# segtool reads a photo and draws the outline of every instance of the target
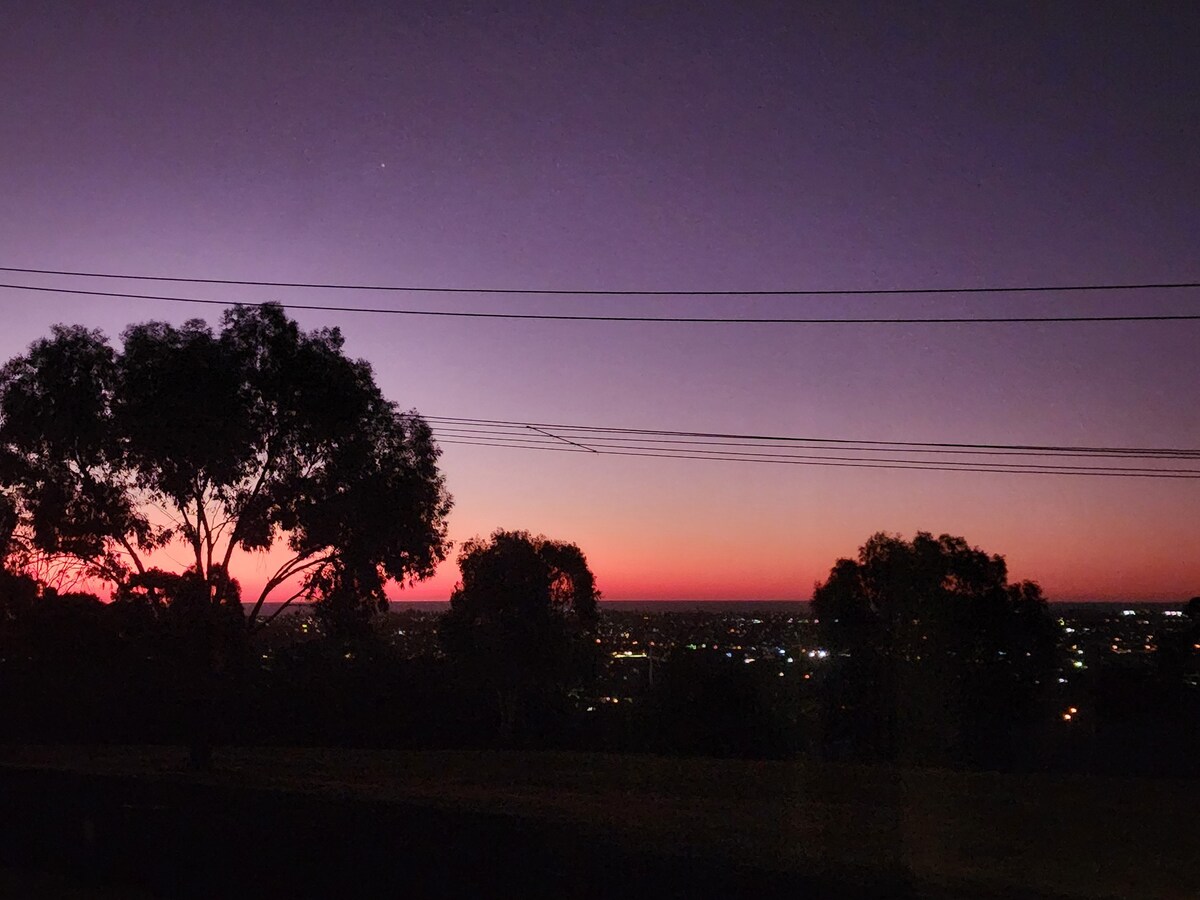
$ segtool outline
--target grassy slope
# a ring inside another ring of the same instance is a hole
[[[1200,783],[1164,780],[1005,775],[924,770],[568,753],[416,752],[251,749],[222,751],[213,780],[225,783],[340,793],[559,820],[624,840],[680,852],[715,853],[777,869],[813,870],[827,867],[905,865],[923,884],[1025,890],[1081,897],[1200,897],[1200,830],[1194,827]],[[182,778],[182,751],[165,748],[2,748],[0,764]]]

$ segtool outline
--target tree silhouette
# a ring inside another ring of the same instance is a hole
[[[894,535],[876,534],[861,547],[857,559],[838,559],[826,581],[814,588],[813,603],[825,641],[836,652],[836,676],[830,679],[830,737],[867,746],[886,755],[911,754],[933,761],[961,761],[965,755],[977,762],[994,762],[1007,751],[1006,736],[1017,734],[1053,667],[1057,635],[1039,586],[1031,581],[1008,584],[1005,559],[969,546],[963,538],[919,532],[910,542]]]
[[[196,319],[177,326],[152,321],[127,328],[120,353],[99,332],[60,325],[0,370],[0,519],[25,570],[72,572],[153,598],[155,591],[191,614],[181,617],[212,637],[223,631],[205,624],[214,615],[242,614],[228,575],[234,554],[285,549],[243,620],[247,629],[263,621],[263,603],[282,590],[282,605],[335,592],[344,604],[348,586],[364,608],[379,608],[388,581],[405,583],[428,577],[447,553],[446,519],[451,503],[436,463],[440,453],[425,422],[383,398],[367,362],[346,357],[338,329],[304,332],[275,304],[233,307],[223,315],[219,331]],[[173,543],[185,547],[190,563],[171,585],[155,574],[149,555]]]
[[[586,641],[595,625],[599,595],[585,557],[576,545],[532,536],[527,532],[496,530],[488,540],[476,538],[464,543],[458,561],[462,577],[451,597],[451,608],[440,621],[439,635],[445,649],[493,692],[497,700],[501,738],[511,741],[531,699],[546,691],[564,687],[579,671],[591,642]]]
[[[449,499],[436,463],[439,452],[425,422],[382,398],[367,362],[346,358],[337,328],[304,333],[276,304],[229,309],[216,333],[200,319],[177,326],[153,321],[128,328],[118,354],[99,332],[60,326],[0,371],[0,483],[17,519],[14,530],[33,554],[85,563],[89,576],[122,585],[133,572],[147,573],[146,554],[175,540],[187,546],[193,571],[217,604],[235,551],[262,552],[283,544],[288,552],[254,601],[247,620],[255,623],[267,598],[284,584],[299,584],[288,598],[309,597],[333,583],[332,569],[352,565],[363,600],[378,601],[387,580],[409,581],[428,576],[445,556]]]

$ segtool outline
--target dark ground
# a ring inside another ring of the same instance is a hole
[[[0,751],[0,800],[8,813],[0,826],[0,864],[65,871],[88,884],[136,884],[161,896],[362,896],[398,890],[417,896],[615,896],[805,896],[1200,897],[1200,835],[1190,826],[1200,791],[1197,782],[1138,779],[1078,778],[593,754],[234,749],[220,754],[215,774],[195,777],[181,771],[183,752],[173,748],[7,748]]]

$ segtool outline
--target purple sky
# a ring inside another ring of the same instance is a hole
[[[588,4],[547,16],[544,4],[505,4],[506,11],[451,4],[280,4],[275,12],[248,12],[243,4],[46,4],[9,0],[0,9],[0,265],[237,278],[510,287],[697,289],[935,286],[1200,279],[1200,13],[1190,4]],[[644,427],[898,439],[1200,447],[1200,324],[943,327],[632,326],[406,319],[300,313],[305,325],[341,324],[351,353],[371,360],[389,397],[426,413]],[[807,596],[813,580],[875,530],[952,532],[1009,557],[1014,576],[1039,578],[1054,597],[1185,597],[1200,592],[1198,483],[815,469],[574,456],[451,446],[445,452],[457,540],[498,526],[527,528],[582,545],[608,597]],[[523,311],[778,315],[1197,312],[1200,292],[1125,295],[789,300],[416,297],[206,288],[194,296]],[[83,322],[116,334],[130,321],[210,314],[163,304],[0,291],[0,358],[12,356],[58,321]],[[451,566],[414,596],[445,597],[454,574]]]

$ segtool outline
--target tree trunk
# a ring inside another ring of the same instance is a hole
[[[216,656],[213,610],[207,602],[201,610],[199,620],[193,624],[193,678],[194,696],[190,718],[191,722],[189,746],[189,769],[199,772],[212,771],[213,737],[216,721],[217,693],[220,681]]]

